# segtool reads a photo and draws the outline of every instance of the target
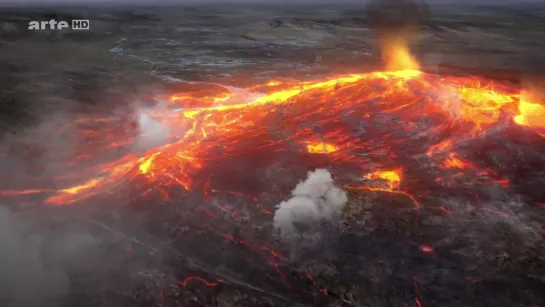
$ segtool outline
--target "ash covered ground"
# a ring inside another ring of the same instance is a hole
[[[421,128],[405,129],[414,121],[374,107],[341,122],[335,111],[311,105],[313,99],[335,99],[332,93],[298,99],[306,105],[292,112],[289,106],[273,106],[276,113],[256,123],[268,131],[248,128],[249,135],[238,134],[206,148],[208,161],[188,179],[201,182],[192,189],[166,187],[158,193],[146,193],[150,187],[137,176],[76,201],[48,203],[50,194],[78,183],[83,171],[100,162],[107,167],[113,156],[144,152],[161,143],[153,124],[138,114],[168,96],[186,92],[198,93],[200,98],[229,86],[236,89],[273,80],[312,80],[341,74],[367,72],[382,68],[363,5],[288,6],[210,5],[178,7],[143,7],[2,9],[0,28],[0,121],[2,137],[1,222],[0,305],[8,306],[408,306],[545,306],[544,205],[545,138],[531,129],[511,124],[496,126],[473,138],[460,140],[455,147],[456,157],[443,152],[446,161],[472,164],[467,170],[450,172],[436,166],[425,151],[457,127],[449,127],[426,137],[413,137]],[[477,6],[433,5],[431,17],[423,26],[413,52],[424,72],[452,76],[476,76],[519,89],[527,79],[538,80],[542,77],[545,7],[536,6]],[[307,136],[309,129],[324,139],[341,126],[364,146],[349,158],[298,152],[295,135]],[[90,19],[92,29],[87,32],[66,31],[28,32],[28,20],[59,19]],[[385,186],[363,187],[362,174],[403,168],[401,178],[383,176]],[[135,147],[115,146],[113,151],[95,152],[105,144],[127,141],[139,126],[153,131]],[[336,88],[340,106],[363,96],[367,86]],[[101,116],[115,121],[96,121],[82,129],[73,123]],[[95,160],[69,166],[86,153],[97,156]],[[310,223],[290,223],[298,216],[311,217]],[[307,201],[302,211],[281,213]],[[273,150],[268,145],[276,142],[291,150]],[[438,123],[444,118],[432,115],[426,124]],[[236,141],[236,152],[225,149]],[[311,219],[327,213],[327,220]]]

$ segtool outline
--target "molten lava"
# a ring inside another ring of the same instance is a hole
[[[307,143],[307,151],[310,153],[325,153],[323,154],[332,153],[338,151],[338,147],[333,144],[324,143],[316,142],[311,142]]]
[[[387,189],[392,190],[398,190],[401,182],[401,170],[393,170],[389,171],[377,171],[366,175],[365,178],[369,179],[374,180],[378,179],[383,180],[387,183]]]
[[[534,129],[540,133],[545,126],[545,109],[541,103],[522,101],[516,88],[475,77],[457,77],[428,74],[409,69],[396,72],[376,72],[343,76],[314,81],[306,81],[294,84],[277,81],[259,85],[265,92],[258,93],[243,89],[227,93],[223,91],[217,96],[199,96],[195,93],[174,94],[168,99],[169,108],[155,109],[150,114],[161,126],[169,128],[162,145],[149,149],[141,156],[130,154],[77,172],[84,177],[90,176],[78,184],[59,189],[45,201],[52,205],[66,205],[100,194],[126,181],[145,182],[148,189],[165,191],[175,185],[188,190],[205,187],[210,178],[196,179],[201,170],[231,158],[243,155],[250,150],[281,150],[287,142],[294,141],[303,144],[303,152],[331,155],[331,160],[365,168],[360,154],[387,156],[388,143],[403,142],[394,138],[396,129],[415,134],[432,134],[445,137],[427,145],[426,154],[431,158],[443,152],[449,153],[459,140],[478,137],[493,126],[506,124],[504,118],[511,118],[514,123]],[[95,149],[83,145],[83,152],[74,153],[74,160],[67,163],[73,169],[79,169],[81,165],[89,165],[89,159],[111,151],[136,144],[146,131],[127,136],[127,132],[114,129],[122,119],[86,118],[78,120],[75,124],[88,143],[94,143]],[[368,135],[356,137],[357,129],[342,122],[344,117],[358,118]],[[449,168],[466,168],[467,164],[450,155],[437,163]],[[394,171],[384,173],[376,178],[391,180],[392,185],[399,185],[400,180]],[[389,115],[398,122],[384,123],[382,127],[368,126]],[[327,127],[322,133],[304,126],[305,122]],[[106,129],[119,135],[104,135],[100,129]],[[4,191],[4,195],[14,195],[17,191]],[[367,139],[381,136],[382,140]],[[308,139],[321,139],[324,141],[308,141]],[[426,127],[422,122],[423,118],[428,122]],[[19,194],[29,194],[28,190]],[[283,136],[274,136],[275,132]]]
[[[520,125],[535,128],[540,134],[544,135],[545,131],[545,105],[542,103],[538,103],[534,95],[530,93],[524,91],[521,95],[521,99],[518,105],[518,115],[514,119],[515,122]]]
[[[78,119],[74,124],[83,142],[66,164],[68,174],[56,177],[50,188],[17,191],[5,190],[2,195],[50,194],[45,202],[50,205],[67,205],[109,192],[124,183],[134,185],[137,194],[148,195],[155,191],[166,200],[174,187],[205,193],[220,193],[224,188],[220,179],[211,175],[219,168],[249,159],[251,155],[260,155],[253,167],[257,169],[279,164],[275,160],[278,153],[289,153],[295,160],[301,154],[327,156],[329,161],[306,159],[311,165],[338,164],[366,174],[365,178],[387,181],[386,191],[401,191],[401,170],[376,171],[403,157],[419,156],[423,152],[439,169],[475,169],[475,165],[459,159],[455,151],[456,144],[484,135],[492,127],[513,123],[533,129],[545,136],[545,108],[542,102],[521,100],[520,90],[512,86],[476,77],[458,77],[422,73],[403,40],[391,40],[383,47],[390,71],[347,75],[309,81],[293,82],[273,81],[244,88],[218,85],[188,84],[187,91],[166,97],[167,107],[156,108],[146,113],[139,132],[128,129],[124,118],[89,117]],[[160,139],[155,130],[148,132],[150,124],[159,127]],[[149,140],[161,140],[160,145],[147,146]],[[131,153],[135,147],[147,149],[144,153]],[[79,178],[80,183],[67,185]],[[368,159],[375,160],[372,167]],[[126,153],[119,156],[120,149]]]

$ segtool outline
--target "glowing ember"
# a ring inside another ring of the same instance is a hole
[[[448,157],[443,161],[443,166],[446,168],[468,169],[475,167],[470,163],[459,159],[456,155],[456,153],[450,153]]]
[[[365,178],[375,180],[375,179],[379,179],[383,180],[387,182],[387,189],[392,190],[398,190],[401,182],[401,171],[399,170],[394,170],[390,171],[379,171],[369,174],[366,175]]]
[[[309,153],[320,153],[324,154],[331,153],[338,151],[338,147],[333,144],[314,142],[309,142],[307,145],[307,149]]]
[[[427,245],[422,245],[421,244],[420,249],[422,252],[430,254],[434,252],[433,248]]]

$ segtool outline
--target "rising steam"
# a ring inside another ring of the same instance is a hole
[[[164,111],[165,105],[160,105],[154,108],[137,108],[136,112],[138,128],[139,130],[135,146],[139,149],[148,149],[157,146],[161,146],[166,142],[169,132],[167,127],[161,123],[161,118],[154,117],[155,111]]]
[[[336,186],[329,171],[324,169],[318,169],[313,172],[308,172],[307,179],[299,183],[292,192],[292,198],[286,201],[281,202],[277,207],[274,218],[274,227],[279,230],[282,237],[289,237],[297,233],[299,229],[321,222],[334,220],[338,218],[347,201],[347,197],[346,192]]]
[[[419,70],[419,64],[411,54],[410,49],[411,44],[417,39],[420,27],[428,15],[428,8],[423,3],[409,0],[375,0],[370,3],[367,8],[367,13],[369,22],[376,40],[379,45],[383,62],[387,71]]]

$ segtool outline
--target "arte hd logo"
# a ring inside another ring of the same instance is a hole
[[[37,30],[61,30],[70,28],[73,30],[90,30],[90,24],[89,20],[79,19],[73,19],[70,23],[67,21],[58,21],[54,19],[51,19],[47,21],[46,20],[40,21],[30,21],[28,29],[36,31]]]

